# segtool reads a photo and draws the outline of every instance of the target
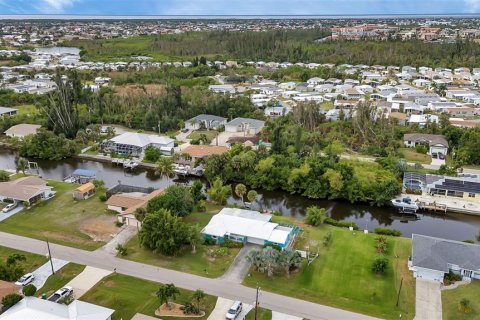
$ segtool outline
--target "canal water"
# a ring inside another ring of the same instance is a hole
[[[362,229],[366,228],[372,230],[376,227],[394,228],[401,230],[403,235],[407,237],[414,233],[446,238],[460,241],[468,239],[474,240],[480,229],[480,217],[454,213],[442,214],[418,214],[419,220],[409,220],[401,215],[392,207],[375,207],[367,205],[349,203],[344,201],[318,200],[313,200],[297,195],[293,195],[283,192],[258,191],[261,198],[256,205],[271,210],[278,210],[284,215],[302,217],[307,207],[315,205],[326,208],[330,216],[338,220],[354,221]],[[40,177],[51,179],[61,180],[71,174],[75,169],[82,168],[96,171],[98,179],[104,180],[107,187],[113,186],[120,182],[124,184],[139,186],[145,186],[157,188],[165,187],[174,183],[189,183],[189,180],[168,179],[157,177],[152,170],[138,169],[134,172],[126,172],[122,167],[112,164],[72,158],[60,161],[35,160],[38,164]],[[14,170],[16,154],[11,150],[0,149],[0,168]],[[240,203],[240,199],[230,196],[229,203]]]

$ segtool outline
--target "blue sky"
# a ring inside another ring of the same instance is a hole
[[[73,14],[96,15],[293,15],[297,14],[312,15],[332,14],[336,15],[349,14],[431,14],[466,13],[480,13],[480,0],[0,0],[0,14]]]

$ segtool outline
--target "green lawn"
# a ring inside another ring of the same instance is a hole
[[[25,272],[29,272],[33,271],[42,265],[47,262],[47,258],[44,256],[22,251],[9,248],[0,246],[0,261],[6,262],[8,257],[14,254],[20,254],[26,256],[26,261],[20,261],[16,263],[24,268]]]
[[[30,117],[32,117],[39,114],[39,111],[34,105],[30,104],[25,104],[27,105],[22,105],[16,106],[13,108],[18,109],[17,115],[19,116],[23,116],[24,115]]]
[[[113,274],[102,279],[99,283],[79,299],[81,300],[117,310],[112,317],[113,320],[124,319],[130,319],[137,313],[141,313],[149,316],[153,316],[156,309],[160,306],[160,300],[155,296],[160,284],[123,275],[117,274]],[[204,317],[194,319],[207,319],[209,315],[215,306],[217,297],[208,296],[205,300],[205,307],[201,308],[207,313]],[[180,289],[180,295],[173,302],[184,304],[191,301],[192,292],[184,289]],[[167,319],[185,319],[187,318],[161,317]]]
[[[325,225],[317,228],[303,226],[304,230],[298,240],[297,245],[302,248],[309,243],[311,239],[319,241],[319,258],[309,266],[304,266],[302,270],[288,278],[282,275],[276,275],[271,278],[251,270],[252,276],[245,279],[244,283],[249,286],[254,287],[258,284],[262,289],[290,296],[382,318],[389,319],[398,319],[400,313],[403,319],[413,319],[415,307],[415,282],[407,266],[407,261],[411,251],[411,240],[406,238],[389,238],[389,248],[387,257],[389,261],[389,268],[384,276],[376,276],[371,270],[372,261],[378,256],[374,247],[376,235],[365,235],[360,231],[353,232],[343,229]],[[328,232],[332,232],[333,238],[331,245],[327,248],[323,247],[322,242],[323,238]],[[395,306],[399,287],[403,277],[403,284],[398,308]],[[292,222],[292,220],[284,217],[275,217],[275,221]]]
[[[418,153],[414,148],[399,148],[400,151],[403,155],[407,162],[412,162],[426,164],[430,164],[432,160],[430,156],[425,154]]]
[[[128,252],[127,256],[118,256],[121,258],[162,267],[212,278],[217,277],[225,273],[239,252],[239,248],[228,248],[228,255],[212,259],[208,253],[212,250],[219,248],[218,246],[209,246],[201,245],[197,247],[197,252],[193,254],[190,247],[186,247],[182,253],[174,257],[166,256],[159,254],[153,252],[140,246],[139,240],[138,236],[134,236],[125,246]],[[207,204],[207,212],[195,212],[186,217],[185,222],[193,224],[197,224],[202,228],[207,225],[213,215],[218,212],[221,207],[213,204]]]
[[[461,286],[456,289],[450,290],[446,290],[442,291],[442,298],[443,320],[478,320],[480,313],[480,281],[476,280],[470,284]],[[471,307],[471,311],[469,313],[465,313],[459,310],[458,307],[460,300],[464,298],[470,300]]]
[[[73,198],[72,192],[78,185],[49,180],[49,185],[53,186],[56,194],[53,198],[46,201],[42,201],[36,204],[31,209],[26,209],[7,219],[0,223],[0,231],[3,231],[29,237],[43,240],[47,238],[52,242],[73,247],[89,250],[93,250],[98,248],[106,243],[100,239],[108,239],[110,235],[118,230],[114,225],[115,217],[110,215],[105,214],[106,209],[106,205],[100,201],[98,195],[86,200],[78,201]]]
[[[272,318],[272,311],[267,309],[262,308],[258,308],[257,315],[257,320],[271,320]],[[255,309],[252,309],[247,315],[245,318],[245,320],[255,320]]]
[[[38,290],[36,294],[39,298],[45,292],[48,297],[56,291],[64,286],[84,270],[86,266],[73,263],[69,263],[63,267],[54,274],[49,277],[43,287]]]
[[[208,140],[212,141],[218,134],[218,132],[214,130],[197,130],[195,131],[194,131],[187,136],[188,139],[197,139],[199,138],[201,134],[205,134]]]

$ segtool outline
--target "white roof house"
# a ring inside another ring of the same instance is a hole
[[[27,319],[42,320],[110,320],[114,310],[88,303],[77,300],[73,301],[69,306],[34,297],[25,297],[19,302],[13,306],[0,316],[0,319],[5,320],[23,320]]]
[[[163,153],[171,154],[174,147],[174,140],[168,137],[131,132],[126,132],[111,139],[105,142],[103,146],[104,148],[106,147],[118,153],[122,154],[141,155],[146,148],[150,146],[160,149]]]
[[[224,208],[209,221],[208,225],[201,231],[205,236],[222,241],[229,239],[263,245],[269,243],[273,243],[285,248],[290,242],[293,232],[293,228],[280,226],[279,224],[270,222],[272,215],[262,214],[256,211],[232,208]]]

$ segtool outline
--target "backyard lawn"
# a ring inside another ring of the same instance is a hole
[[[470,284],[461,286],[456,289],[450,290],[442,290],[442,298],[443,320],[478,320],[480,313],[480,300],[477,298],[480,297],[480,281],[476,280]],[[461,312],[458,307],[459,303],[463,298],[470,300],[471,311],[468,313]]]
[[[52,242],[73,247],[89,250],[93,250],[98,248],[105,244],[118,229],[114,224],[116,217],[112,215],[105,214],[106,210],[106,205],[100,201],[98,195],[86,200],[78,201],[73,198],[72,192],[78,185],[49,180],[49,185],[53,186],[56,193],[54,198],[37,203],[29,209],[25,209],[0,223],[0,231],[3,231],[29,237],[43,240],[47,238]]]
[[[18,250],[0,246],[0,260],[5,263],[8,257],[14,254],[20,254],[26,256],[26,261],[18,261],[17,264],[23,267],[26,272],[30,272],[35,270],[46,262],[47,262],[46,256],[30,253]]]
[[[48,297],[54,293],[57,290],[63,287],[85,269],[85,266],[73,263],[69,263],[63,267],[48,278],[44,286],[37,291],[36,296],[41,297],[42,293],[46,293]]]
[[[300,249],[310,244],[311,251],[316,250],[310,240],[318,240],[319,256],[310,266],[304,266],[301,271],[288,278],[281,275],[276,275],[270,278],[263,274],[251,271],[252,276],[245,279],[245,284],[254,288],[258,284],[264,290],[273,292],[374,316],[387,319],[398,319],[401,313],[403,319],[413,319],[415,307],[415,282],[407,266],[407,261],[411,251],[411,240],[406,238],[388,238],[388,256],[389,266],[384,276],[377,276],[371,270],[373,260],[379,255],[374,247],[376,235],[371,234],[366,235],[359,231],[351,232],[345,229],[324,225],[316,228],[303,226],[304,231],[298,240],[297,245]],[[329,247],[324,247],[322,243],[324,237],[330,231],[333,237]],[[399,286],[403,277],[403,283],[400,295],[399,307],[395,307]],[[278,221],[296,223],[290,219],[283,217],[273,217]]]
[[[419,153],[413,148],[400,148],[400,151],[403,155],[406,161],[411,162],[425,164],[430,164],[432,160],[430,156],[426,154]]]
[[[39,110],[32,104],[28,104],[26,105],[22,105],[16,106],[13,108],[18,109],[17,115],[21,116],[24,115],[30,117],[32,117],[39,114]]]
[[[99,283],[80,298],[80,300],[92,303],[116,310],[112,318],[113,320],[124,319],[130,319],[137,313],[141,313],[150,316],[154,316],[154,312],[160,305],[160,301],[157,297],[156,294],[161,284],[118,274],[113,274],[102,279]],[[215,306],[217,297],[207,295],[202,309],[206,312],[205,316],[196,319],[207,319],[209,315]],[[191,297],[194,292],[182,289],[179,289],[180,295],[173,301],[177,303],[184,304],[192,301]],[[167,319],[185,319],[187,318],[161,317]]]
[[[239,248],[221,248],[218,246],[210,246],[202,245],[198,246],[195,254],[192,253],[190,247],[186,247],[178,256],[171,257],[156,253],[141,247],[138,236],[134,236],[125,246],[128,253],[126,256],[118,256],[121,258],[162,267],[212,278],[217,277],[225,273],[239,252]],[[217,213],[221,207],[215,205],[207,204],[207,212],[195,212],[184,218],[187,223],[197,224],[202,228],[207,225],[213,215]],[[218,253],[214,259],[212,250]]]

